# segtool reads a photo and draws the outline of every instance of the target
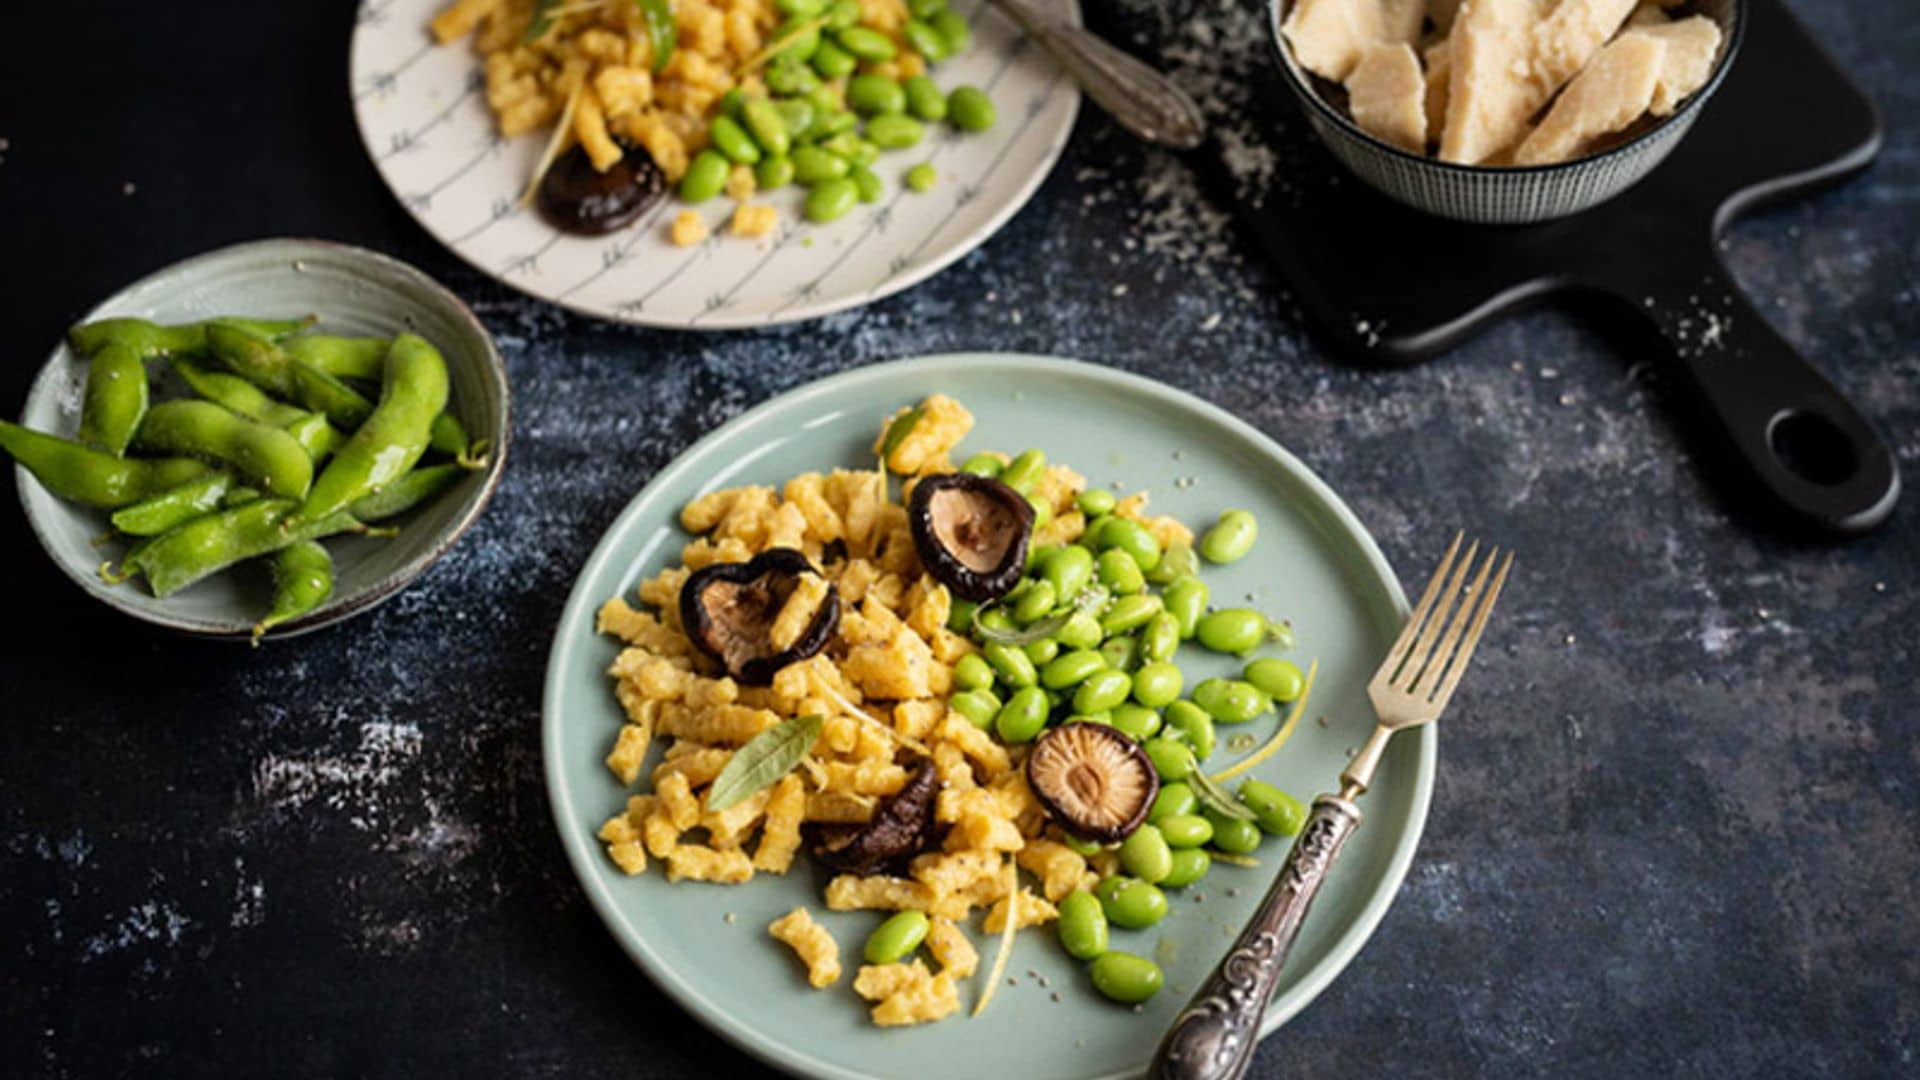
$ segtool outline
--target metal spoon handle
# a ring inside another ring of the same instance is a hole
[[[1202,988],[1175,1021],[1160,1046],[1147,1075],[1158,1080],[1228,1080],[1242,1075],[1257,1044],[1262,1020],[1280,971],[1318,890],[1348,837],[1360,824],[1361,812],[1350,799],[1328,794],[1317,798],[1311,815],[1259,910]]]
[[[1185,150],[1198,146],[1205,136],[1205,119],[1193,99],[1161,73],[1090,32],[1038,11],[1028,0],[992,0],[1011,15],[1077,81],[1083,90],[1121,125],[1145,141]]]

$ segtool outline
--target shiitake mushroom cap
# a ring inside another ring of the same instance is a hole
[[[769,638],[773,623],[803,575],[822,576],[802,552],[788,548],[772,548],[746,562],[710,564],[690,576],[680,591],[681,623],[691,641],[703,652],[721,663],[738,683],[755,686],[767,685],[781,668],[820,653],[836,630],[840,619],[840,600],[831,582],[812,621],[789,649],[776,651]]]
[[[1020,493],[998,480],[965,472],[923,477],[915,486],[908,507],[912,536],[924,569],[959,598],[980,603],[1007,594],[1023,575],[1035,515],[1033,507]]]
[[[1065,831],[1086,841],[1114,843],[1133,833],[1145,819],[1159,790],[1159,778],[1150,758],[1136,741],[1109,725],[1085,721],[1063,724],[1048,731],[1035,742],[1026,762],[1028,784],[1050,817]]]
[[[604,172],[597,170],[583,148],[576,145],[554,161],[539,185],[536,204],[541,216],[558,229],[578,235],[593,236],[613,232],[631,223],[665,196],[666,178],[645,149],[632,148]]]
[[[940,785],[937,772],[931,760],[922,762],[899,791],[877,803],[872,816],[864,825],[811,823],[805,828],[814,855],[823,865],[848,873],[866,875],[901,864],[914,855],[932,847],[936,841],[935,804]]]

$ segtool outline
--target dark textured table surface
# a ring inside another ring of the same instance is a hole
[[[556,843],[538,764],[538,698],[549,635],[577,567],[628,496],[693,438],[748,406],[830,372],[901,355],[957,349],[1012,349],[1082,357],[1162,378],[1243,416],[1292,448],[1345,495],[1407,578],[1419,578],[1440,537],[1464,522],[1517,546],[1523,570],[1442,740],[1441,773],[1425,840],[1399,900],[1353,968],[1259,1053],[1258,1075],[1911,1075],[1920,1065],[1920,684],[1920,542],[1912,496],[1881,531],[1842,547],[1793,547],[1731,521],[1683,454],[1643,357],[1594,317],[1552,309],[1509,321],[1433,366],[1387,375],[1334,367],[1289,315],[1263,256],[1179,160],[1140,149],[1090,109],[1044,189],[991,243],[925,285],[864,310],[778,331],[710,336],[639,331],[582,319],[516,295],[467,269],[404,216],[360,151],[342,82],[350,4],[229,5],[225,14],[123,3],[27,5],[12,13],[14,56],[0,70],[0,209],[6,240],[0,415],[17,412],[32,372],[70,319],[120,285],[168,262],[233,241],[291,233],[360,242],[414,262],[467,298],[498,337],[515,382],[517,439],[500,497],[459,549],[399,599],[347,625],[256,652],[169,637],[84,600],[39,552],[11,495],[0,499],[3,751],[0,755],[0,1061],[35,1074],[691,1074],[740,1057],[662,1002],[589,911]],[[1884,427],[1911,482],[1920,464],[1920,23],[1909,0],[1792,4],[1866,86],[1888,119],[1887,149],[1868,174],[1835,191],[1735,226],[1724,254],[1768,315]],[[1088,21],[1175,70],[1221,123],[1243,179],[1274,166],[1263,140],[1298,140],[1254,10],[1092,0]]]

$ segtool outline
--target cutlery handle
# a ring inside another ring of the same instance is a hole
[[[1026,0],[994,0],[1054,58],[1092,99],[1128,130],[1146,141],[1188,151],[1199,145],[1205,134],[1206,122],[1197,104],[1164,74],[1086,30],[1043,13]]]
[[[1280,971],[1318,890],[1344,844],[1361,823],[1361,812],[1351,800],[1329,794],[1319,796],[1283,867],[1255,915],[1202,988],[1175,1021],[1159,1048],[1147,1075],[1158,1080],[1228,1080],[1242,1075],[1258,1042],[1261,1023]]]

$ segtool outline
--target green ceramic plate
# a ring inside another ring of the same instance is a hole
[[[1218,865],[1199,886],[1171,892],[1172,915],[1148,932],[1114,931],[1114,946],[1161,960],[1169,986],[1138,1013],[1101,999],[1050,931],[1022,932],[1005,981],[985,1014],[906,1029],[878,1030],[849,986],[860,946],[878,915],[826,912],[821,897],[828,876],[803,860],[785,877],[759,877],[744,886],[668,885],[656,867],[629,879],[608,862],[593,834],[628,794],[601,763],[623,718],[605,674],[617,644],[594,634],[595,610],[679,557],[678,508],[715,487],[778,483],[802,471],[871,466],[870,443],[887,413],[937,390],[959,398],[978,419],[960,452],[1038,446],[1098,484],[1153,491],[1153,508],[1201,524],[1229,506],[1253,509],[1262,527],[1253,555],[1230,567],[1206,569],[1216,602],[1248,603],[1294,622],[1299,659],[1319,658],[1320,674],[1310,713],[1285,749],[1255,772],[1304,798],[1329,787],[1373,724],[1363,685],[1405,616],[1406,602],[1378,548],[1338,497],[1292,455],[1249,426],[1186,393],[1102,367],[1035,357],[975,353],[882,364],[821,381],[756,407],[703,439],[653,479],[612,525],[577,581],[557,632],[544,695],[544,763],[561,838],[586,892],[622,947],[682,1007],[748,1052],[793,1074],[840,1078],[1120,1077],[1143,1070],[1168,1023],[1227,948],[1285,858],[1285,843],[1269,839],[1254,870]],[[1430,726],[1395,740],[1365,807],[1367,818],[1317,902],[1267,1015],[1269,1033],[1306,1005],[1351,961],[1387,908],[1416,849],[1433,782],[1437,736]],[[809,990],[792,955],[765,933],[769,921],[804,903],[838,939],[849,975],[826,991]],[[1238,759],[1224,744],[1241,730],[1264,740],[1278,722],[1272,716],[1237,729],[1224,726],[1214,769]],[[1180,656],[1190,681],[1234,666],[1189,647]],[[972,933],[986,966],[996,944],[976,928]],[[977,977],[962,989],[966,1010],[980,991]]]

